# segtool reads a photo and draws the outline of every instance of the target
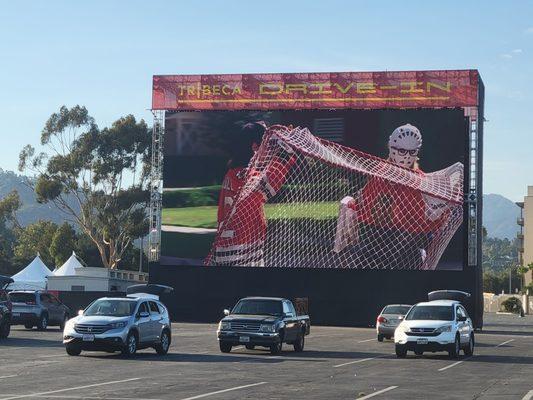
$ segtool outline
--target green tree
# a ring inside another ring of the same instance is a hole
[[[50,250],[53,238],[58,228],[56,223],[41,220],[33,224],[29,225],[24,228],[19,228],[16,233],[17,241],[14,250],[14,255],[20,264],[26,264],[29,262],[39,253],[41,258],[46,265],[51,269],[55,266],[54,261],[54,257],[51,255]]]
[[[94,244],[98,250],[103,267],[116,269],[133,240],[147,233],[148,225],[145,211],[149,197],[149,193],[146,186],[151,144],[151,134],[144,120],[138,121],[131,115],[121,118],[113,123],[109,128],[99,129],[85,107],[76,106],[70,109],[63,106],[58,113],[53,113],[46,123],[41,135],[41,143],[48,151],[37,154],[31,145],[24,146],[19,158],[19,171],[33,170],[37,175],[35,190],[39,203],[51,202],[66,214]],[[77,207],[72,207],[67,200],[70,196],[76,199]]]
[[[16,212],[21,206],[21,202],[17,192],[13,191],[0,200],[0,273],[9,274],[14,273],[13,256],[13,248],[15,241],[15,237],[14,228],[19,226],[16,216]]]
[[[50,254],[53,258],[56,266],[61,266],[71,256],[72,252],[76,249],[77,241],[76,233],[72,227],[69,223],[65,222],[58,228],[54,234],[50,247]]]

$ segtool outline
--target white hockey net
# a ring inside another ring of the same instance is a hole
[[[277,125],[269,128],[258,151],[249,164],[244,183],[229,213],[219,226],[211,252],[205,261],[205,265],[331,268],[430,270],[435,269],[444,251],[463,219],[463,165],[458,163],[440,171],[429,173],[401,168],[380,158],[315,137],[307,128],[290,128]]]

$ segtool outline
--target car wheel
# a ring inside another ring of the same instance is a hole
[[[474,353],[475,341],[474,336],[475,335],[471,334],[468,345],[467,346],[464,350],[464,354],[467,356],[472,356]]]
[[[400,358],[405,358],[407,353],[407,352],[406,348],[400,345],[396,345],[395,348],[395,352],[397,357]]]
[[[9,320],[5,320],[0,326],[0,337],[1,339],[5,339],[9,336],[10,332],[11,325]]]
[[[66,351],[69,356],[79,356],[81,353],[81,348],[78,346],[70,344],[67,344],[66,347]]]
[[[132,332],[130,332],[127,337],[126,342],[122,349],[122,354],[126,356],[132,356],[136,353],[137,349],[137,339],[136,335]]]
[[[279,354],[282,350],[282,341],[280,340],[279,342],[270,346],[270,353],[274,355],[275,354]]]
[[[378,334],[377,337],[378,342],[383,342],[384,338],[384,335],[380,334]]]
[[[62,321],[59,326],[61,331],[63,331],[67,322],[69,319],[69,318],[68,314],[65,314]]]
[[[160,342],[160,343],[155,346],[155,349],[158,355],[163,355],[167,354],[170,346],[171,340],[168,330],[164,330],[161,335]]]
[[[456,358],[459,356],[460,350],[460,340],[458,335],[456,335],[454,344],[452,346],[448,352],[449,357],[452,358]]]
[[[296,340],[293,345],[295,351],[297,352],[301,352],[304,350],[305,342],[305,336],[303,332],[301,332]]]
[[[25,329],[31,330],[33,327],[34,326],[30,323],[25,323],[24,325]]]
[[[220,342],[219,343],[220,351],[223,353],[230,353],[232,348],[232,345],[228,343]]]
[[[253,345],[247,344],[249,345],[245,345],[245,348],[249,350],[253,350],[255,349],[255,345]]]
[[[40,318],[37,326],[38,330],[43,331],[44,331],[47,329],[48,323],[48,317],[46,314],[42,314]]]

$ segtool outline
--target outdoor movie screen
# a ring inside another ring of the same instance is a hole
[[[463,189],[467,176],[468,123],[462,107],[443,108],[319,109],[166,111],[165,127],[161,263],[173,265],[220,266],[426,270],[461,270],[465,264],[466,248]]]

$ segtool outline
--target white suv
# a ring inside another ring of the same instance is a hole
[[[421,355],[426,351],[447,351],[451,358],[457,358],[462,348],[467,356],[473,355],[475,342],[472,322],[466,310],[459,301],[449,300],[437,300],[414,305],[396,330],[394,336],[396,355],[400,358],[406,357],[407,351],[414,351],[416,355]]]

